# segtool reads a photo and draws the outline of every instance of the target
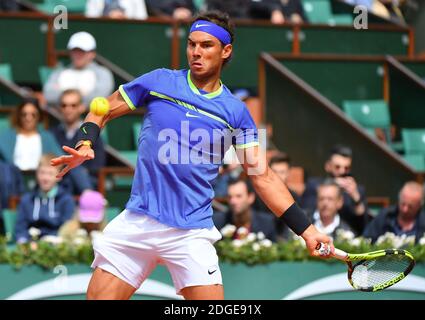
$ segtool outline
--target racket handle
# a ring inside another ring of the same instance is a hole
[[[348,253],[345,252],[345,251],[335,248],[334,252],[334,254],[335,252],[334,257],[340,260],[346,261],[348,258]]]
[[[316,249],[319,253],[321,255],[328,255],[330,252],[330,246],[323,243],[318,243],[316,247]],[[348,257],[348,254],[342,250],[335,248],[334,253],[334,257],[340,260],[346,261]]]

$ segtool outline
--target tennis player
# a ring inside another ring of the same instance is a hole
[[[188,35],[187,48],[188,70],[157,69],[121,86],[108,98],[111,108],[105,116],[98,116],[89,112],[79,131],[79,141],[74,148],[62,147],[69,155],[58,157],[52,161],[52,165],[66,165],[57,177],[65,175],[69,170],[94,157],[92,146],[98,137],[101,129],[108,121],[126,114],[139,107],[146,106],[146,113],[138,144],[138,158],[130,197],[124,211],[105,228],[103,237],[93,242],[95,257],[92,266],[94,270],[87,292],[87,299],[129,299],[159,263],[164,264],[169,270],[177,293],[188,299],[224,299],[222,279],[214,244],[222,235],[213,225],[211,204],[214,194],[211,185],[212,180],[216,178],[225,150],[233,145],[245,171],[249,175],[258,194],[277,216],[281,216],[291,229],[305,240],[308,249],[312,255],[320,255],[315,249],[318,242],[328,243],[333,250],[330,238],[318,232],[294,201],[287,188],[266,164],[266,160],[260,151],[257,129],[245,105],[233,95],[220,80],[223,65],[229,61],[232,55],[233,27],[227,15],[217,12],[209,12],[195,18]]]

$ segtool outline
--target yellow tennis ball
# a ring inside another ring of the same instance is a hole
[[[102,97],[97,97],[93,99],[90,104],[90,112],[96,114],[94,115],[102,116],[106,114],[109,110],[110,106],[109,107],[109,102],[106,98]]]

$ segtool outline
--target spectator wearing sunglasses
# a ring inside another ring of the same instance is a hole
[[[18,167],[21,171],[35,170],[38,166],[42,155],[46,153],[61,154],[62,152],[60,147],[51,133],[45,130],[39,125],[42,121],[43,114],[37,100],[33,99],[29,99],[20,104],[14,111],[11,118],[11,128],[3,132],[0,136],[0,156],[5,162],[13,164]]]
[[[13,164],[22,171],[32,171],[37,169],[43,154],[48,154],[61,155],[63,152],[55,138],[51,132],[46,130],[40,125],[43,119],[43,113],[36,99],[27,99],[15,109],[11,119],[11,128],[0,134],[0,159],[4,160],[6,163]],[[71,193],[78,194],[87,189],[92,189],[92,183],[83,168],[77,168],[68,176],[60,184]]]
[[[59,102],[59,109],[62,116],[62,122],[50,130],[55,137],[58,144],[61,145],[65,145],[73,148],[77,142],[77,132],[83,122],[81,117],[86,112],[86,107],[83,102],[81,92],[75,89],[69,89],[62,92]],[[104,146],[102,139],[100,137],[96,142],[93,147],[96,157],[92,160],[84,162],[83,167],[87,170],[93,184],[97,185],[97,175],[100,168],[106,165],[106,158]]]
[[[337,145],[332,148],[324,167],[326,173],[326,177],[312,177],[307,181],[305,190],[302,196],[301,203],[304,208],[313,211],[316,209],[317,199],[317,187],[327,178],[332,178],[337,185],[343,190],[343,205],[339,212],[342,219],[346,221],[356,234],[361,234],[366,224],[370,218],[367,208],[365,188],[357,182],[357,180],[352,176],[351,171],[352,161],[353,157],[351,148],[343,145]]]

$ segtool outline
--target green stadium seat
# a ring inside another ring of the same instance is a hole
[[[327,24],[331,21],[333,17],[331,5],[329,0],[302,0],[303,7],[306,15],[310,23]]]
[[[104,144],[104,145],[108,145],[109,143],[108,131],[108,127],[107,125],[101,130],[101,134],[100,135]]]
[[[421,154],[425,155],[425,129],[402,129],[401,132],[404,149],[406,154]]]
[[[392,144],[391,133],[391,123],[389,109],[387,103],[383,100],[351,100],[347,101],[343,101],[342,107],[347,116],[358,123],[367,130],[378,128],[383,129],[386,139],[390,145]]]
[[[366,128],[389,128],[391,125],[389,110],[388,106],[386,102],[382,100],[359,100],[355,101],[351,100],[352,101],[343,101],[343,109],[346,114],[351,118]]]
[[[84,13],[85,11],[86,4],[87,0],[44,0],[44,2],[37,4],[37,8],[42,11],[48,14],[53,14],[54,12],[55,7],[61,5],[66,7],[68,12],[71,13]]]
[[[42,85],[44,85],[47,81],[50,75],[55,68],[53,68],[46,66],[41,66],[38,68],[39,76],[40,80]]]
[[[9,128],[10,127],[9,120],[8,118],[0,118],[0,133],[5,130]]]
[[[124,151],[120,151],[120,154],[131,163],[134,167],[136,166],[137,156],[137,151],[130,150],[126,150]]]
[[[113,220],[116,216],[118,216],[121,211],[121,209],[117,207],[109,207],[107,208],[106,209],[106,216],[107,222],[109,222]]]
[[[425,155],[421,154],[405,154],[403,157],[406,162],[417,171],[422,172],[424,172],[425,170]]]
[[[197,11],[201,11],[199,10],[203,9],[204,3],[205,5],[206,0],[193,0],[193,3]]]
[[[15,230],[16,218],[17,214],[16,211],[8,209],[3,209],[3,217],[6,235],[8,242],[10,242],[14,240]]]
[[[134,144],[136,147],[137,150],[138,142],[139,135],[141,128],[141,124],[137,122],[136,121],[133,125],[133,134]]]
[[[12,72],[10,64],[0,64],[0,77],[1,77],[6,80],[11,81],[13,81]]]
[[[68,11],[74,13],[84,13],[86,8],[86,4],[87,0],[49,0],[58,3],[56,4],[61,4],[67,7]]]
[[[331,25],[353,25],[353,19],[351,15],[349,14],[334,14],[332,17],[328,22]]]

